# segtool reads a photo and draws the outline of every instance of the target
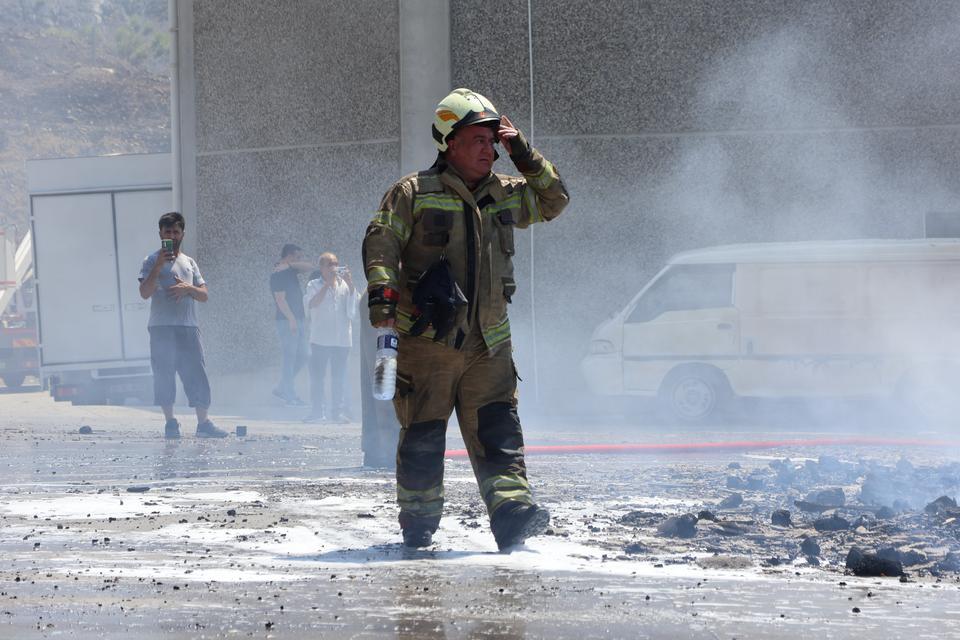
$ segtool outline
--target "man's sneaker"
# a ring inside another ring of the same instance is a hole
[[[209,420],[207,420],[197,425],[196,437],[201,438],[224,438],[229,434],[224,430],[218,428]]]
[[[550,518],[549,512],[545,509],[536,505],[529,505],[512,501],[504,504],[496,511],[491,519],[491,525],[499,550],[503,551],[509,548],[523,543],[526,539],[542,534],[548,527]]]
[[[291,407],[302,407],[307,406],[307,403],[297,397],[293,397],[286,400],[286,406]]]
[[[405,547],[414,548],[421,548],[430,546],[432,543],[432,532],[426,529],[414,528],[403,530],[403,543]]]
[[[321,423],[327,421],[325,414],[321,413],[320,414],[312,413],[302,419],[302,422],[307,423]]]
[[[286,395],[278,388],[276,388],[272,390],[272,394],[276,397],[282,400],[286,401]]]
[[[181,437],[179,422],[175,419],[166,420],[164,431],[164,437],[167,439],[180,439]]]

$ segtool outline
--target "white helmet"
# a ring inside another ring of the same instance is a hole
[[[435,144],[440,152],[446,151],[449,136],[459,128],[476,124],[491,123],[498,128],[500,121],[500,116],[491,102],[482,95],[465,88],[457,88],[439,102],[436,108],[432,132]]]

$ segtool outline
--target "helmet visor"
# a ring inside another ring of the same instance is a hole
[[[451,127],[455,130],[468,126],[479,124],[487,124],[495,129],[499,127],[501,117],[498,113],[488,110],[478,112],[476,111],[470,111],[462,118]]]

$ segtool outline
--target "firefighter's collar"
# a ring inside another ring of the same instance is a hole
[[[465,181],[452,165],[446,164],[443,169],[441,176],[446,175],[452,180],[454,180],[461,185],[469,192],[476,193],[488,185],[491,181],[495,179],[495,174],[491,171],[483,178],[478,182],[476,187],[471,190],[468,186]],[[459,192],[454,183],[447,182],[450,186]]]

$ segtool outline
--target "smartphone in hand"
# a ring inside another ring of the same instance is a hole
[[[162,239],[162,251],[168,256],[172,256],[174,251],[174,241],[171,239]]]

